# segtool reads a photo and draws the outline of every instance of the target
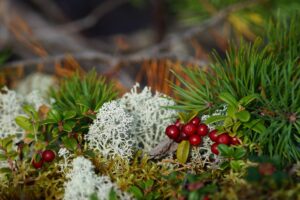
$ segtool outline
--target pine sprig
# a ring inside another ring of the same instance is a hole
[[[300,50],[300,32],[296,25],[300,18],[297,14],[291,19],[285,19],[277,23],[270,23],[266,36],[267,44],[264,44],[260,38],[253,44],[249,44],[244,42],[237,48],[232,47],[227,54],[225,60],[214,54],[215,62],[209,70],[197,69],[184,69],[187,80],[177,76],[185,89],[172,85],[179,97],[177,109],[189,111],[205,111],[217,109],[222,103],[218,97],[220,93],[227,92],[233,95],[236,99],[240,99],[246,96],[254,94],[259,94],[259,100],[247,107],[257,118],[264,119],[269,127],[262,135],[253,142],[260,144],[264,153],[272,156],[279,155],[283,160],[292,161],[296,161],[300,159],[300,153],[299,149],[300,145],[300,72],[299,58]]]
[[[50,96],[55,99],[55,103],[53,105],[54,108],[64,110],[66,111],[71,110],[75,111],[79,114],[83,114],[88,111],[91,112],[97,112],[103,104],[108,101],[112,100],[117,97],[117,93],[112,84],[113,83],[108,83],[104,77],[99,77],[95,71],[93,70],[81,78],[78,73],[71,77],[64,80],[61,84],[58,90],[52,89],[50,93]]]

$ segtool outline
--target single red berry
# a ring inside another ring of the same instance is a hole
[[[197,126],[193,124],[187,124],[185,125],[184,125],[182,130],[186,135],[190,136],[196,133],[197,129]]]
[[[52,162],[55,158],[55,153],[51,150],[46,150],[42,153],[42,157],[43,161],[48,162]]]
[[[218,143],[214,143],[213,145],[212,143],[211,149],[212,153],[216,154],[217,156],[219,154],[218,147],[219,144]]]
[[[230,143],[230,144],[235,145],[239,145],[240,144],[240,140],[236,137],[231,137],[230,140],[231,138]]]
[[[178,138],[178,137],[180,133],[179,128],[175,125],[169,125],[166,129],[165,134],[166,132],[166,134],[170,139],[174,139]]]
[[[197,129],[197,134],[201,136],[204,136],[208,134],[208,126],[204,124],[199,124],[198,128]]]
[[[38,169],[42,168],[43,164],[43,160],[42,159],[39,161],[35,161],[33,158],[32,162],[32,166],[37,169]]]
[[[218,137],[217,132],[217,130],[214,130],[210,132],[209,135],[210,139],[215,142],[216,142]]]
[[[195,117],[191,120],[190,121],[189,123],[196,125],[196,126],[199,125],[199,124],[201,121],[199,117]]]
[[[182,122],[181,124],[180,119],[177,119],[174,125],[178,127],[180,130],[182,126]]]
[[[191,145],[196,146],[198,146],[201,142],[201,137],[197,135],[193,135],[189,137],[189,141]]]
[[[226,133],[222,133],[224,134],[219,135],[217,139],[217,143],[220,144],[224,144],[229,145],[231,140],[230,136]]]

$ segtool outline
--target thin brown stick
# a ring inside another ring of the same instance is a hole
[[[128,2],[128,0],[108,0],[110,1],[105,1],[105,2],[101,4],[93,10],[90,14],[83,18],[63,25],[61,27],[64,31],[72,33],[77,32],[84,30],[93,26],[104,16],[116,8]]]

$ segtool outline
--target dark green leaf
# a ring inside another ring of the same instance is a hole
[[[75,151],[77,148],[78,143],[77,143],[76,139],[67,137],[68,136],[63,137],[62,140],[64,145],[68,150]]]
[[[220,144],[218,145],[218,149],[219,151],[221,156],[227,157],[231,157],[234,151],[232,148],[224,144]]]

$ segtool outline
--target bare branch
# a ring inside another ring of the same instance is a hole
[[[108,0],[110,1],[105,1],[105,2],[101,4],[97,7],[87,16],[83,18],[76,21],[71,22],[67,24],[61,26],[61,27],[64,31],[72,33],[81,31],[91,27],[96,24],[99,20],[100,19],[107,14],[119,6],[123,5],[125,3],[129,1],[127,0]]]

